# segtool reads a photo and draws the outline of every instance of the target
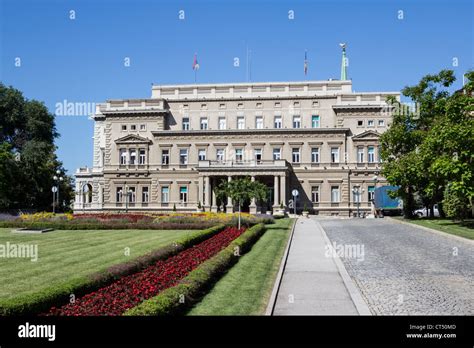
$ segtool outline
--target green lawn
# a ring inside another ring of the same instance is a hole
[[[470,239],[474,239],[474,222],[470,221],[462,223],[454,221],[447,219],[434,218],[436,219],[425,219],[403,220],[415,224],[427,227],[443,232],[459,236]]]
[[[275,224],[267,225],[267,229],[263,236],[258,240],[249,253],[245,254],[213,288],[204,298],[189,311],[188,315],[260,315],[264,313],[268,302],[289,236],[292,219],[275,220]]]
[[[112,265],[128,261],[153,250],[173,242],[179,238],[195,231],[175,230],[96,230],[54,231],[43,234],[25,234],[11,233],[11,229],[0,228],[0,245],[13,244],[38,244],[38,261],[34,262],[25,258],[10,258],[0,257],[0,300],[5,300],[15,297],[32,294],[40,290],[103,270]],[[130,248],[130,256],[125,255],[125,248]]]

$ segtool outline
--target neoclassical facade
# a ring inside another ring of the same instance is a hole
[[[353,92],[351,80],[320,81],[181,85],[153,85],[151,99],[110,100],[97,106],[94,116],[94,151],[92,168],[79,168],[76,173],[76,196],[74,207],[75,213],[109,211],[145,211],[162,212],[174,210],[191,212],[202,206],[205,211],[232,211],[236,209],[230,197],[218,201],[214,188],[222,181],[244,176],[265,183],[269,189],[268,199],[262,202],[248,201],[244,208],[253,213],[271,211],[281,206],[288,207],[293,205],[292,190],[298,190],[296,205],[298,212],[305,207],[313,214],[351,216],[358,209],[367,211],[376,185],[383,185],[385,180],[379,174],[380,168],[379,137],[391,124],[391,109],[385,102],[387,96],[392,95],[399,99],[399,92]]]

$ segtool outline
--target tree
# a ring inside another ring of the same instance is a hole
[[[382,154],[384,165],[382,172],[390,183],[400,187],[397,193],[404,201],[404,217],[411,218],[414,205],[414,194],[416,193],[430,210],[430,215],[433,216],[433,205],[439,203],[440,213],[443,214],[442,202],[449,202],[451,211],[458,211],[451,206],[457,202],[472,202],[474,196],[473,167],[474,139],[473,106],[473,90],[474,72],[466,73],[469,83],[460,91],[450,93],[447,89],[455,80],[454,71],[444,70],[436,75],[427,75],[415,86],[403,88],[402,93],[418,105],[417,112],[409,111],[392,98],[387,101],[396,107],[391,128],[381,136]],[[446,199],[448,184],[450,200]]]
[[[25,208],[41,210],[49,209],[52,205],[52,198],[51,188],[54,184],[53,177],[58,169],[65,180],[60,187],[61,196],[60,209],[64,210],[73,197],[72,178],[67,176],[61,162],[56,158],[54,141],[58,136],[55,126],[54,117],[43,103],[37,101],[24,98],[21,92],[11,87],[7,87],[0,83],[0,209],[18,209]],[[61,203],[65,202],[65,206]]]
[[[241,178],[237,178],[230,181],[223,181],[217,186],[216,191],[216,196],[224,197],[224,195],[231,198],[235,202],[238,204],[238,227],[240,230],[241,224],[241,208],[243,203],[252,199],[255,199],[260,201],[266,199],[268,194],[268,190],[267,186],[262,183],[257,181],[253,181],[248,177]]]

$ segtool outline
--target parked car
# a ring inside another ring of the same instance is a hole
[[[428,210],[425,206],[424,208],[418,209],[414,211],[414,215],[418,216],[419,217],[428,217],[429,215],[429,208]],[[438,205],[436,203],[434,206],[434,217],[439,217]]]

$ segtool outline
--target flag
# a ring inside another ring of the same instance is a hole
[[[308,70],[308,68],[307,52],[307,51],[305,51],[304,67],[304,73],[306,77]]]
[[[192,65],[193,70],[197,71],[199,68],[199,64],[197,59],[197,55],[196,52],[194,56],[193,67]]]

